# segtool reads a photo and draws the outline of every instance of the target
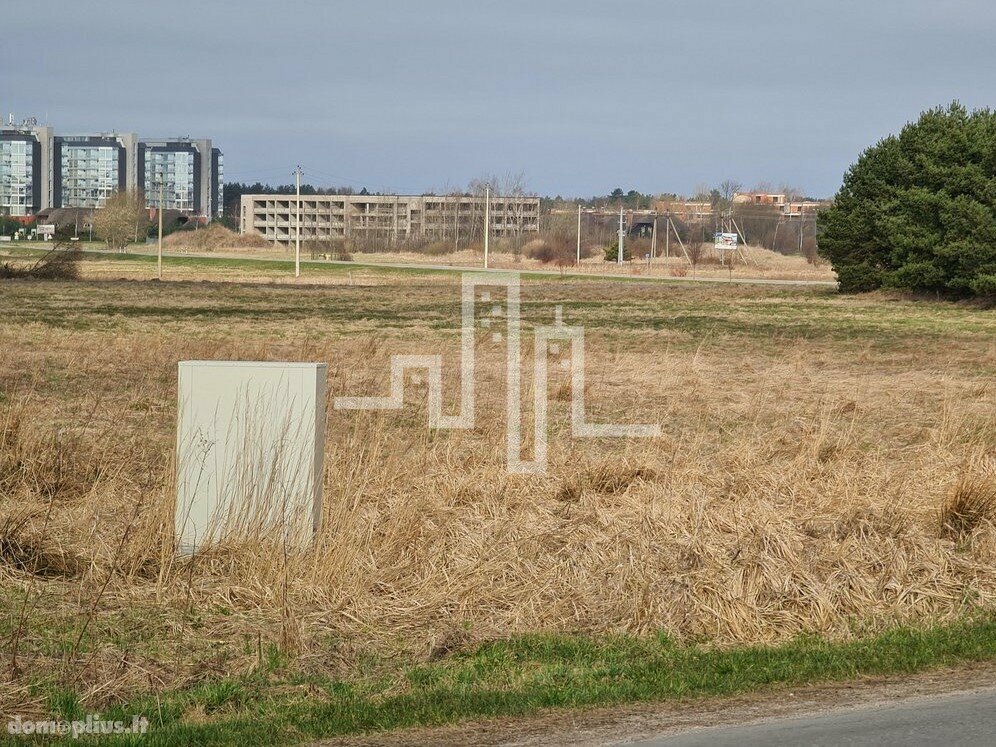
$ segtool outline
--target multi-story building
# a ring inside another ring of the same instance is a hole
[[[54,136],[52,127],[38,125],[33,118],[14,126],[12,115],[8,124],[0,123],[0,215],[29,216],[54,208],[99,209],[115,191],[144,191],[148,208],[158,208],[160,177],[166,181],[165,207],[208,220],[221,215],[223,207],[223,154],[209,139],[194,140],[189,138],[140,140],[135,133],[114,133]]]
[[[443,239],[466,237],[472,239],[482,234],[485,214],[485,197],[458,195],[436,196],[424,195],[302,195],[300,199],[300,228],[302,241],[348,238],[396,241]],[[276,243],[289,244],[297,238],[298,204],[296,195],[276,195],[242,195],[240,209],[240,232],[256,234]],[[539,231],[539,197],[490,197],[489,215],[491,235],[498,237],[518,236]]]
[[[54,150],[52,162],[53,182],[53,207],[99,209],[115,191],[133,189],[137,183],[137,137],[134,133],[122,134],[55,136],[54,141]]]
[[[223,162],[220,150],[212,147],[211,139],[194,140],[182,138],[163,140],[143,140],[139,142],[138,170],[139,174],[138,181],[145,193],[147,205],[151,208],[159,208],[160,183],[163,187],[164,208],[207,217],[220,216],[222,209],[223,179]]]
[[[52,128],[37,125],[36,120],[30,119],[17,126],[12,123],[0,127],[0,215],[15,216],[28,216],[51,206],[51,172],[47,166],[50,161],[53,144]]]

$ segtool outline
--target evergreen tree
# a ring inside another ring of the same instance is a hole
[[[956,103],[923,113],[917,122],[906,125],[898,136],[889,136],[864,152],[847,173],[833,207],[819,215],[819,253],[832,263],[844,292],[861,292],[883,287],[933,292],[953,297],[996,295],[996,112],[986,109],[971,112]]]

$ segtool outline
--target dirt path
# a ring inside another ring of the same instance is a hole
[[[522,719],[499,719],[431,729],[408,730],[359,738],[328,740],[315,743],[315,747],[338,745],[382,745],[396,747],[419,745],[536,745],[553,746],[618,744],[676,733],[699,727],[747,724],[770,718],[824,714],[836,710],[954,692],[969,692],[996,685],[996,662],[900,677],[868,678],[856,681],[777,690],[723,699],[706,699],[576,711],[557,711]]]

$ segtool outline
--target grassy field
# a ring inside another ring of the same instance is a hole
[[[587,333],[589,418],[601,422],[660,422],[663,434],[653,440],[571,440],[569,375],[552,366],[550,469],[541,476],[509,476],[504,469],[504,346],[482,330],[477,340],[479,416],[473,432],[427,430],[423,386],[412,381],[413,401],[402,412],[329,412],[323,532],[309,552],[285,555],[276,543],[232,541],[193,561],[173,558],[170,533],[177,360],[205,358],[326,361],[331,394],[386,394],[392,353],[443,353],[448,412],[454,411],[459,338],[458,274],[324,266],[314,284],[291,284],[283,269],[239,260],[171,260],[168,283],[149,281],[150,259],[103,257],[83,262],[83,281],[0,281],[0,590],[5,600],[0,713],[24,715],[144,712],[163,743],[268,741],[533,712],[539,708],[698,695],[991,658],[996,648],[991,617],[996,577],[996,313],[976,307],[878,296],[842,298],[830,290],[534,278],[522,282],[525,370],[531,370],[530,327],[553,322],[554,306]]]
[[[773,281],[799,281],[832,284],[837,279],[826,263],[812,265],[802,256],[783,255],[757,247],[745,248],[747,261],[739,260],[733,267],[720,265],[716,256],[709,252],[696,268],[691,268],[684,257],[657,257],[651,267],[639,260],[619,266],[600,257],[585,258],[580,266],[561,267],[500,250],[490,254],[490,268],[526,273],[566,272],[578,276],[605,274],[627,275],[643,280],[675,281],[697,279],[720,281],[764,280]],[[166,242],[164,246],[168,277],[174,280],[201,279],[204,267],[212,267],[212,278],[223,279],[237,269],[246,278],[278,283],[293,281],[294,247],[228,247],[213,249]],[[392,252],[356,253],[346,265],[346,274],[375,277],[389,265],[411,265],[416,272],[424,265],[429,273],[429,266],[476,269],[483,265],[483,253],[479,250],[462,250],[441,255],[413,252]],[[89,277],[111,276],[146,279],[155,277],[154,261],[147,254],[156,252],[155,244],[132,247],[127,255],[109,252],[104,244],[96,242],[79,244],[91,254],[90,259],[107,258],[104,262],[90,262]],[[302,261],[311,282],[329,283],[339,281],[343,263],[312,259],[306,246],[302,251]],[[5,254],[21,258],[41,255],[44,245],[29,242],[0,247],[0,262]]]

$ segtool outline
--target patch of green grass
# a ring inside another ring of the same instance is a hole
[[[185,745],[294,744],[308,739],[457,723],[464,720],[527,715],[551,708],[573,708],[698,697],[720,697],[760,690],[873,675],[902,674],[996,658],[996,616],[986,615],[956,623],[920,629],[902,627],[880,635],[841,644],[807,636],[782,645],[720,649],[678,644],[665,636],[597,638],[539,635],[486,644],[471,652],[451,656],[441,661],[402,668],[392,677],[382,676],[363,682],[300,678],[284,682],[259,672],[246,678],[208,681],[183,691],[141,696],[107,710],[104,717],[129,721],[133,713],[150,719],[149,737],[142,744]],[[48,701],[54,714],[79,714],[79,700],[69,691],[52,692]]]
[[[164,253],[164,265],[191,268],[204,268],[254,270],[271,270],[281,272],[293,273],[295,263],[293,259],[250,257],[245,258],[198,256],[181,256]],[[394,275],[437,275],[441,273],[461,272],[469,268],[414,268],[386,266],[374,263],[346,262],[302,259],[300,264],[310,272],[325,275],[343,275],[355,269],[371,270],[375,272]],[[119,253],[87,249],[85,256],[115,262],[142,263],[157,263],[157,256],[140,249],[140,253]]]

